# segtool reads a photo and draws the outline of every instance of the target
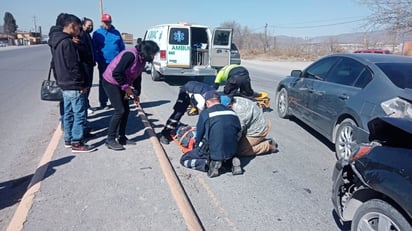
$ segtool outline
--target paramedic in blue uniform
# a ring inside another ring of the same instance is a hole
[[[165,126],[161,132],[161,135],[159,139],[161,143],[165,144],[169,144],[172,139],[173,134],[172,134],[175,130],[181,118],[187,110],[189,105],[191,104],[199,110],[203,110],[205,105],[205,101],[203,97],[203,94],[208,91],[213,90],[213,87],[205,83],[200,82],[196,81],[189,81],[180,88],[179,94],[175,104],[173,108],[173,112],[168,119]]]
[[[185,167],[207,172],[209,177],[214,177],[219,176],[223,169],[222,165],[229,165],[232,169],[232,174],[235,175],[242,174],[242,170],[240,165],[240,161],[236,154],[238,142],[241,134],[241,125],[236,113],[232,110],[221,104],[220,95],[214,90],[205,93],[204,98],[206,102],[206,109],[201,112],[196,127],[196,132],[197,130],[195,147],[193,150],[186,153],[181,157],[180,162]]]

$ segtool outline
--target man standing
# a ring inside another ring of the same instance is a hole
[[[79,57],[79,53],[77,48],[72,40],[72,38],[80,35],[81,22],[79,18],[70,14],[64,16],[63,31],[54,33],[51,39],[51,46],[53,50],[53,62],[55,67],[57,82],[63,92],[64,110],[63,122],[64,126],[64,139],[66,148],[71,146],[73,153],[84,152],[90,152],[96,150],[96,149],[83,143],[86,120],[86,108],[85,104],[87,89],[87,78]]]
[[[214,84],[216,90],[222,82],[226,82],[224,89],[224,94],[225,94],[232,98],[233,96],[237,94],[238,88],[239,90],[240,96],[247,97],[251,97],[255,94],[251,86],[251,82],[248,70],[244,67],[236,64],[232,64],[224,67],[218,72],[215,79]]]
[[[108,65],[119,53],[125,49],[125,45],[122,38],[120,33],[112,24],[112,19],[111,15],[107,14],[103,14],[101,20],[103,25],[93,33],[93,42],[95,50],[95,58],[98,65],[99,73],[99,101],[101,110],[107,107],[108,98],[103,88],[102,83],[102,76]]]
[[[180,162],[185,167],[201,171],[207,171],[208,177],[214,177],[219,176],[222,165],[229,163],[232,167],[232,174],[235,175],[242,174],[242,170],[240,164],[240,160],[236,157],[237,145],[240,137],[241,127],[240,122],[235,112],[221,104],[220,96],[215,90],[204,93],[204,98],[206,101],[206,109],[200,113],[196,128],[197,133],[195,147],[193,150],[186,153],[181,157]]]

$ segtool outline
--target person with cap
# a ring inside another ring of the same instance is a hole
[[[197,110],[202,111],[205,105],[205,101],[202,95],[208,91],[210,91],[214,89],[208,84],[196,81],[189,81],[180,88],[177,100],[173,108],[173,112],[168,119],[162,131],[161,130],[161,135],[159,139],[161,143],[165,144],[169,144],[172,139],[173,133],[178,125],[180,120],[189,107],[189,105],[193,105],[193,108],[197,108]]]
[[[103,75],[102,83],[105,91],[112,104],[114,111],[108,129],[108,135],[105,143],[108,148],[114,150],[123,150],[125,149],[123,145],[131,145],[135,143],[127,138],[125,135],[128,117],[130,111],[129,104],[129,99],[133,99],[136,106],[139,106],[140,102],[139,96],[134,93],[133,89],[136,84],[136,80],[141,74],[144,69],[146,62],[151,63],[154,57],[160,50],[157,44],[152,41],[144,41],[132,48],[121,51],[110,63]]]
[[[218,176],[223,172],[224,166],[230,166],[233,175],[237,175],[242,174],[242,171],[239,159],[236,154],[238,141],[239,141],[241,133],[241,125],[239,119],[234,111],[221,104],[220,95],[214,90],[205,93],[204,98],[206,102],[206,109],[201,112],[196,127],[196,140],[194,149],[181,156],[180,163],[185,167],[201,171],[205,171],[209,177],[214,177]]]
[[[244,67],[236,64],[232,64],[222,67],[218,72],[215,78],[214,83],[214,87],[216,91],[222,82],[226,82],[225,84],[223,93],[227,95],[232,98],[233,96],[238,94],[239,89],[239,95],[245,97],[252,97],[256,95],[253,90],[251,86],[251,81],[248,70]]]
[[[120,32],[112,25],[112,19],[111,15],[107,14],[103,14],[101,18],[102,25],[93,33],[93,43],[95,51],[95,59],[98,65],[99,75],[99,101],[101,109],[107,108],[108,98],[103,88],[102,83],[102,76],[108,65],[119,53],[125,49],[125,45]]]
[[[241,156],[252,156],[256,155],[273,153],[277,151],[277,144],[273,138],[266,138],[271,128],[271,123],[264,117],[263,110],[253,101],[244,97],[234,96],[231,100],[227,100],[228,102],[228,108],[232,109],[237,115],[240,121],[242,130],[242,135],[238,145],[237,155]],[[220,97],[224,97],[228,98],[227,96],[223,95]],[[224,99],[221,99],[223,105],[223,104]]]

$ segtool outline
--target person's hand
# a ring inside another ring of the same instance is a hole
[[[79,44],[80,42],[80,38],[78,37],[73,37],[72,40],[74,43]]]
[[[138,107],[140,106],[140,100],[139,96],[135,96],[134,101],[135,106]]]
[[[133,92],[131,87],[129,87],[125,89],[125,92],[129,98],[134,99],[135,97],[133,96],[135,96]]]
[[[85,94],[90,90],[87,88],[83,88],[85,89],[81,89],[80,92],[81,94]]]

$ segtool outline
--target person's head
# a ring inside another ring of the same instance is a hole
[[[136,43],[138,45],[143,41],[142,38],[137,38]]]
[[[67,14],[68,13],[61,13],[57,16],[56,20],[56,24],[54,25],[64,27],[64,21]]]
[[[72,36],[72,37],[76,37],[80,35],[81,27],[81,21],[77,16],[70,14],[66,14],[64,21],[63,32],[64,32]]]
[[[205,100],[206,106],[206,108],[209,108],[217,104],[219,104],[221,103],[220,99],[220,95],[214,90],[212,90],[204,93],[203,96]]]
[[[89,18],[84,17],[82,22],[82,26],[83,30],[84,31],[88,33],[91,33],[93,30],[93,21]]]
[[[139,42],[135,47],[143,61],[151,63],[153,60],[155,56],[160,50],[159,46],[153,41],[147,40],[143,41],[139,44]]]
[[[112,26],[112,18],[110,14],[103,14],[101,18],[101,20],[103,28],[105,28],[107,30],[111,28]]]

